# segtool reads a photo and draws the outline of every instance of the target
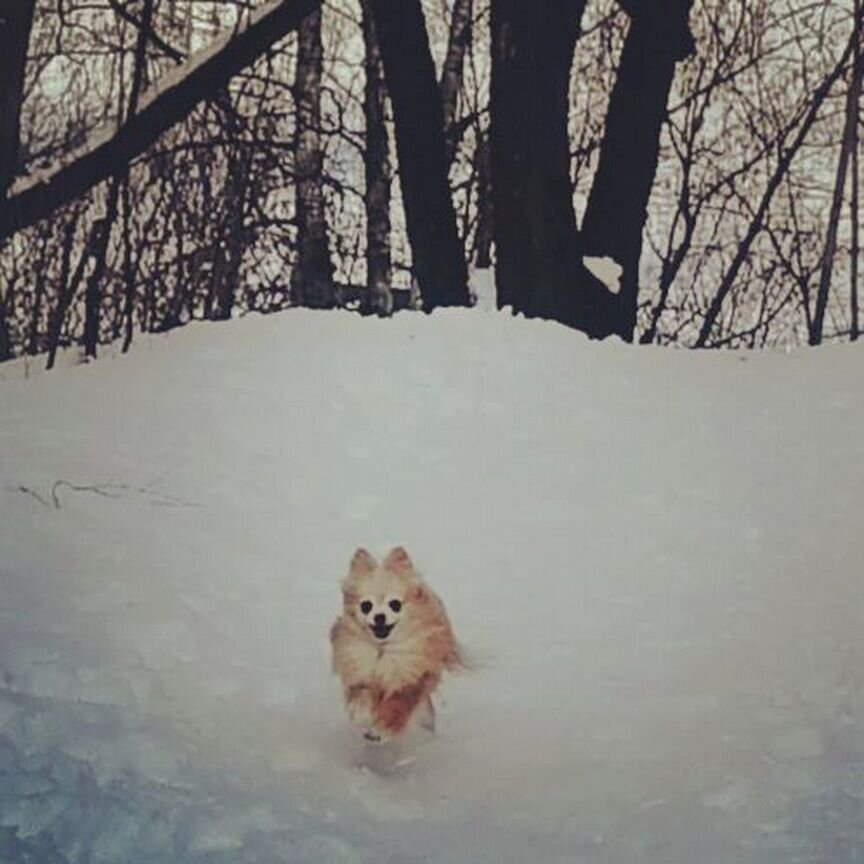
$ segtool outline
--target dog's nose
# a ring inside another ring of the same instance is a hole
[[[373,619],[375,626],[384,626],[386,623],[386,618],[385,614],[381,613],[377,613]]]

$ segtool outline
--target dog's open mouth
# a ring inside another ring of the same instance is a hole
[[[374,635],[378,640],[385,640],[389,635],[396,623],[392,624],[379,624],[371,625],[371,628]]]

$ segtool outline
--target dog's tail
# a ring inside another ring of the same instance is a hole
[[[449,672],[472,671],[479,667],[476,659],[471,652],[467,650],[463,643],[454,640],[451,651],[445,659],[445,667]]]

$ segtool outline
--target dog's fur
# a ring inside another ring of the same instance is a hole
[[[442,602],[417,573],[406,551],[398,546],[390,552],[380,566],[365,549],[358,549],[352,558],[348,575],[343,584],[343,611],[332,626],[330,636],[333,653],[333,669],[340,675],[349,717],[369,740],[379,741],[398,735],[407,729],[413,719],[422,718],[426,728],[434,729],[434,710],[430,699],[445,671],[465,665]]]

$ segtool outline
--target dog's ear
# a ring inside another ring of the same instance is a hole
[[[391,550],[386,557],[383,563],[383,567],[391,572],[400,573],[413,571],[414,567],[412,560],[405,549],[400,546]]]
[[[362,548],[358,548],[355,552],[351,560],[349,568],[349,574],[350,576],[367,574],[373,572],[378,566],[376,561],[366,549]]]

